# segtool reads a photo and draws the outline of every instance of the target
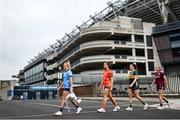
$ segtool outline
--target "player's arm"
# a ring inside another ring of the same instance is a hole
[[[113,77],[110,77],[111,84],[110,88],[111,92],[113,88]]]
[[[71,75],[69,79],[70,79],[70,91],[73,92],[73,80]]]
[[[155,82],[155,79],[154,78],[151,84],[152,86]]]
[[[100,90],[103,86],[103,80],[102,78],[101,83],[98,89]]]
[[[168,85],[167,77],[165,75],[163,76],[165,81],[165,85]]]
[[[58,86],[59,90],[63,87],[64,83],[63,81],[59,87]]]
[[[136,75],[135,74],[133,82],[130,84],[130,87],[132,87],[135,83],[139,77]]]

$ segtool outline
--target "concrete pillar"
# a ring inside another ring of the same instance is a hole
[[[131,42],[135,43],[135,35],[133,34],[131,34]]]
[[[133,43],[132,54],[135,58],[136,55],[135,48],[134,49],[135,38],[134,34],[131,34],[131,42]]]
[[[37,91],[36,94],[36,99],[40,99],[40,91]]]

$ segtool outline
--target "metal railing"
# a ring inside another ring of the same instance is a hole
[[[167,76],[168,83],[168,87],[169,91],[170,91],[175,94],[180,94],[180,73],[168,73]]]
[[[178,73],[174,74],[168,74],[167,77],[168,81],[168,85],[164,92],[167,95],[180,95],[180,74],[176,74]],[[140,76],[139,82],[140,86],[140,90],[141,94],[148,95],[157,95],[156,86],[156,85],[151,86],[151,84],[154,78],[153,76]],[[102,75],[91,75],[85,74],[83,75],[74,75],[73,78],[75,84],[89,84],[100,83],[102,79]],[[116,76],[112,79],[114,79],[114,84],[117,88],[116,89],[118,90],[117,93],[122,94],[123,92],[123,94],[127,93],[128,86],[129,82],[128,77],[127,75],[123,75],[121,76]]]

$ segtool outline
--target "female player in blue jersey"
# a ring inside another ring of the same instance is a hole
[[[56,115],[62,115],[62,112],[64,108],[66,101],[66,96],[67,98],[68,94],[73,93],[73,84],[72,75],[72,71],[70,69],[70,65],[69,61],[65,61],[67,62],[64,62],[63,66],[64,70],[63,77],[63,81],[59,88],[60,89],[62,88],[63,90],[61,100],[61,104],[60,108],[58,112],[54,113]],[[77,112],[76,112],[77,114],[80,113],[81,109],[82,111],[82,108],[78,106],[78,103],[72,100],[73,101],[71,101],[76,108],[77,108]]]

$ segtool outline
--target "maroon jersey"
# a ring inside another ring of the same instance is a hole
[[[164,85],[164,81],[165,81],[164,77],[164,73],[161,71],[159,72],[155,72],[155,75],[156,85]]]

